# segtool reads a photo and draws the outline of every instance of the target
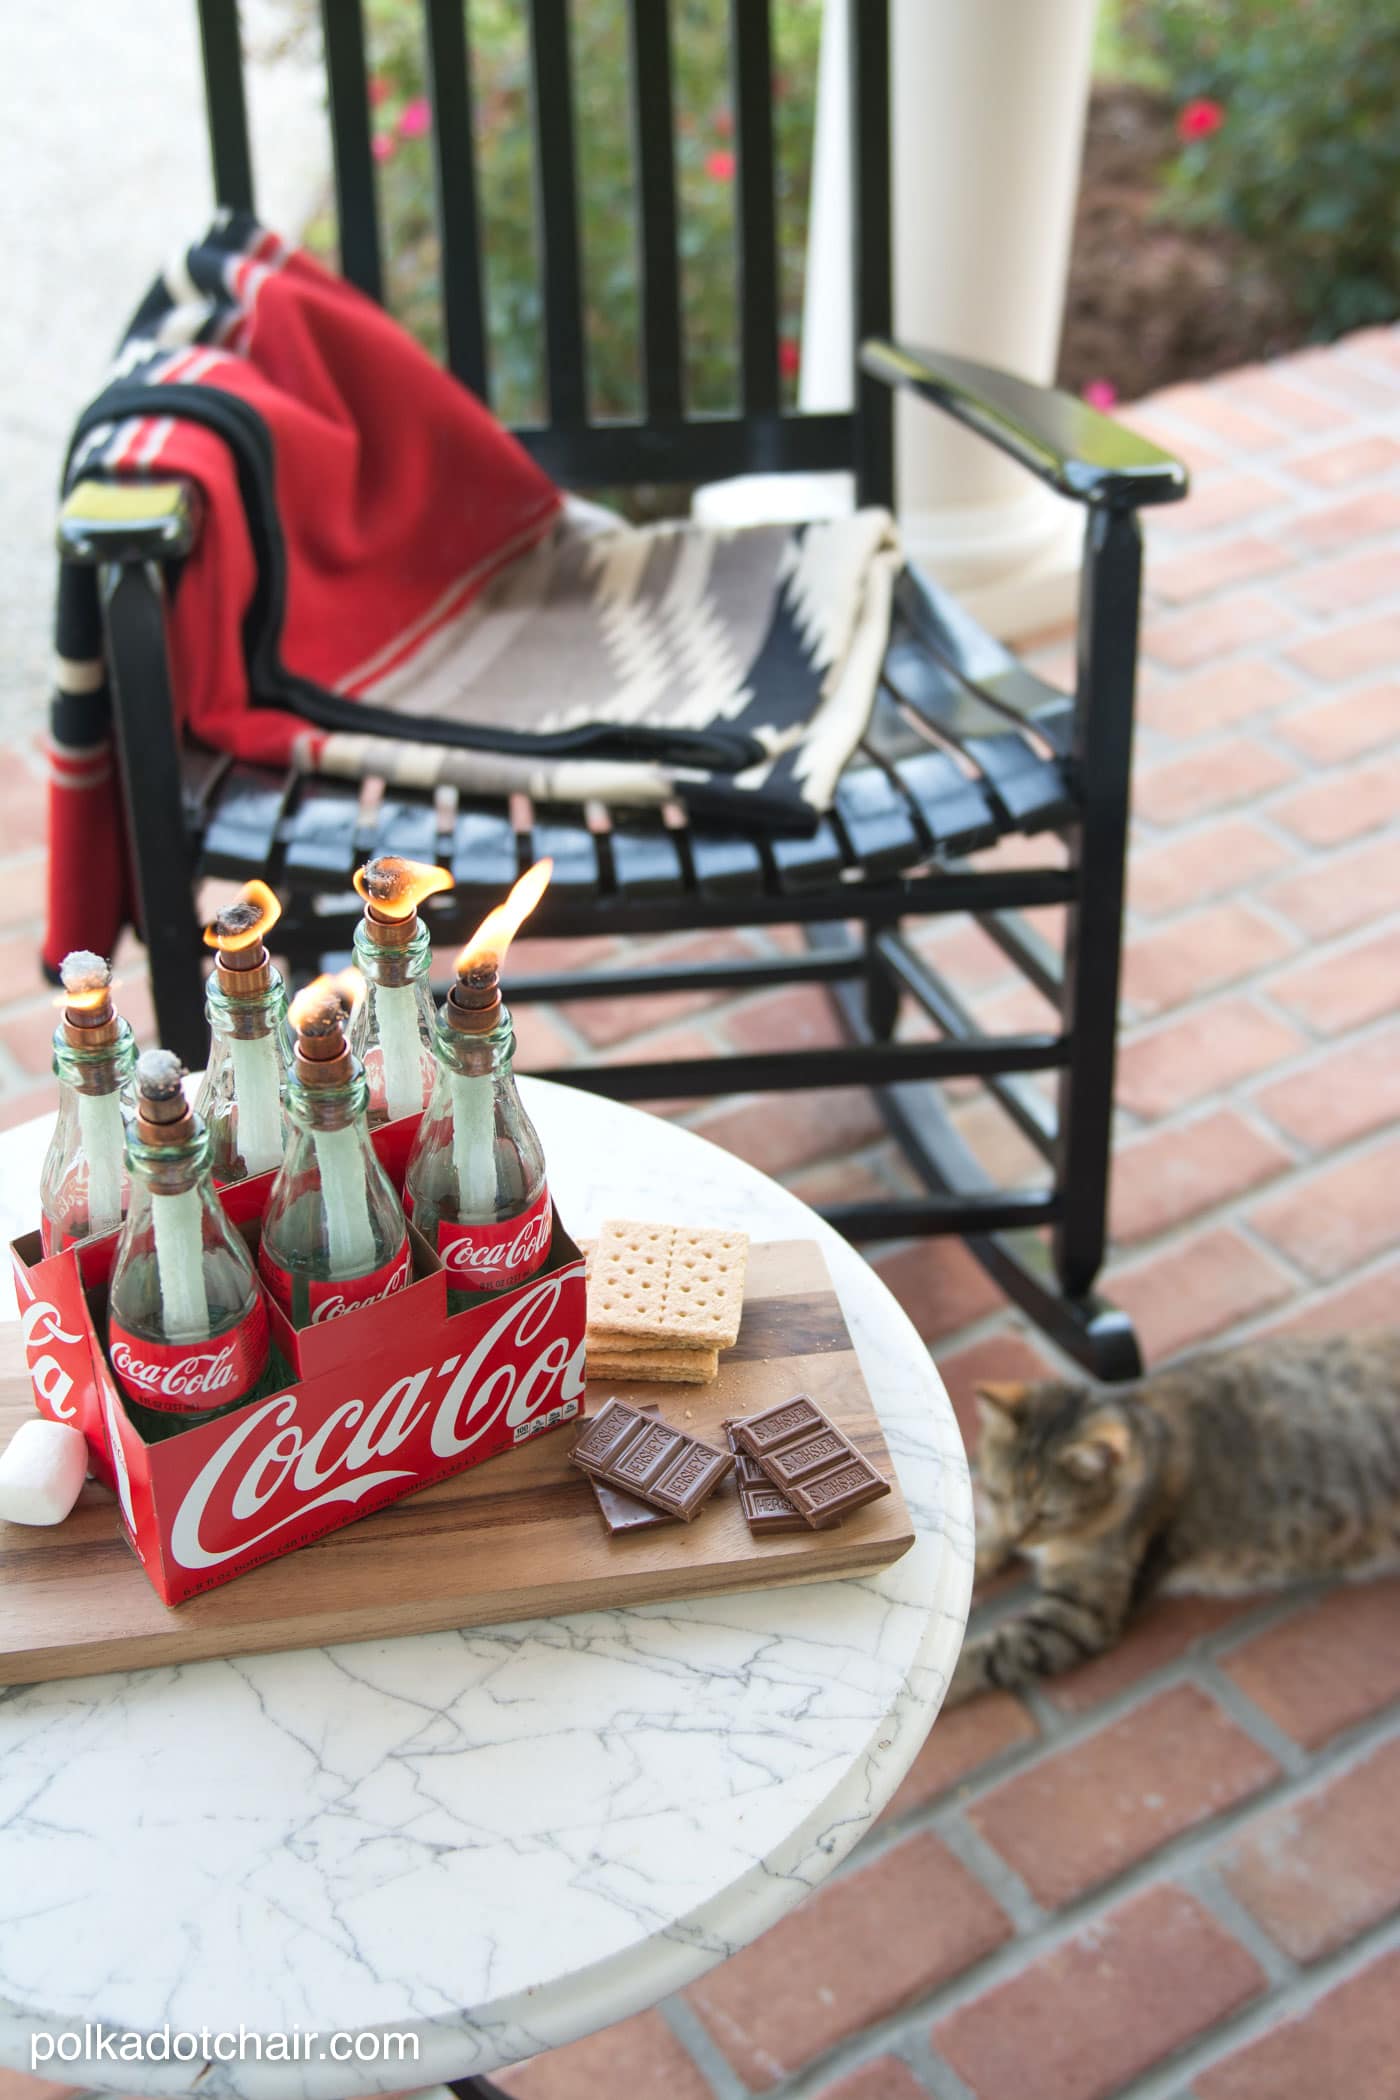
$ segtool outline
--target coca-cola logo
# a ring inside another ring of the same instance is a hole
[[[230,1341],[218,1350],[194,1351],[173,1361],[155,1360],[137,1357],[125,1341],[113,1341],[110,1352],[112,1363],[125,1384],[138,1388],[141,1394],[185,1397],[217,1395],[233,1384],[236,1375],[234,1342]]]
[[[514,1238],[506,1246],[474,1236],[472,1227],[460,1228],[461,1236],[448,1242],[442,1249],[443,1264],[449,1274],[472,1274],[505,1269],[510,1272],[527,1271],[547,1251],[551,1234],[551,1221],[546,1213],[525,1219]]]
[[[322,1324],[368,1305],[379,1302],[407,1287],[411,1277],[411,1260],[409,1247],[406,1241],[403,1251],[387,1278],[381,1282],[377,1277],[358,1280],[355,1284],[329,1287],[331,1294],[313,1301],[310,1320],[311,1325]]]
[[[557,1405],[573,1415],[583,1390],[585,1351],[580,1322],[564,1317],[565,1287],[578,1291],[579,1271],[555,1272],[509,1302],[486,1327],[466,1358],[455,1355],[397,1378],[372,1400],[354,1396],[320,1414],[295,1392],[283,1393],[243,1413],[207,1459],[183,1497],[171,1528],[171,1553],[186,1570],[208,1569],[241,1558],[278,1534],[335,1505],[357,1504],[393,1483],[435,1476],[501,1427],[514,1439],[521,1425]]]
[[[72,1371],[52,1352],[54,1344],[62,1347],[65,1353],[86,1348],[82,1334],[64,1326],[58,1307],[36,1295],[23,1264],[17,1258],[15,1269],[18,1296],[30,1300],[21,1313],[20,1323],[35,1394],[55,1419],[71,1421],[79,1414]]]

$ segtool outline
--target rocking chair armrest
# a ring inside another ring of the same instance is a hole
[[[189,553],[197,539],[200,521],[200,495],[197,485],[181,476],[151,482],[87,479],[76,483],[61,507],[55,538],[61,559],[81,565],[118,565],[177,559]]]
[[[913,391],[1001,449],[1062,495],[1087,506],[1125,511],[1181,499],[1189,489],[1186,468],[1178,461],[1123,425],[1067,394],[959,356],[932,352],[873,338],[861,345],[859,362],[864,373],[888,385]]]

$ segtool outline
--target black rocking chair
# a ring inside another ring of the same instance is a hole
[[[1140,1357],[1129,1321],[1093,1294],[1104,1251],[1141,558],[1136,510],[1186,493],[1180,464],[1072,399],[962,360],[892,344],[887,0],[855,0],[852,42],[856,408],[849,414],[780,412],[770,31],[768,0],[731,0],[743,411],[727,418],[687,419],[684,407],[669,19],[665,0],[630,0],[632,97],[641,253],[645,416],[628,426],[588,422],[568,0],[529,0],[549,424],[518,434],[560,484],[581,488],[690,482],[749,472],[854,470],[861,501],[893,503],[892,389],[910,389],[1008,454],[1087,513],[1074,695],[1046,685],[911,570],[902,579],[875,717],[827,817],[805,836],[745,832],[665,817],[403,792],[259,770],[177,742],[163,636],[161,567],[189,551],[194,518],[168,482],[152,489],[151,513],[114,528],[70,498],[59,533],[65,558],[98,564],[137,894],[162,1039],[192,1062],[203,1058],[203,990],[195,899],[200,877],[264,875],[286,900],[278,943],[300,979],[347,952],[359,906],[348,879],[359,861],[388,850],[449,866],[457,889],[429,907],[436,939],[461,939],[526,864],[549,853],[556,872],[536,929],[553,937],[799,923],[808,951],[783,957],[511,981],[514,1002],[815,982],[832,987],[848,1039],[841,1047],[568,1068],[551,1077],[623,1100],[856,1084],[874,1089],[926,1192],[912,1199],[848,1203],[826,1213],[853,1240],[958,1232],[1011,1298],[1070,1354],[1103,1379],[1136,1376]],[[462,0],[424,0],[448,364],[489,400],[465,13]],[[361,0],[322,0],[342,268],[376,299],[381,289]],[[904,937],[906,920],[969,912],[1058,1013],[1058,1028],[993,1038]],[[253,208],[237,0],[198,0],[215,180],[221,204]],[[1048,1188],[1005,1190],[990,1182],[945,1118],[938,1082],[975,1077],[1049,1163]],[[1059,833],[1068,864],[976,868],[967,858],[1009,833]],[[1017,914],[1044,904],[1067,907],[1063,961]],[[934,1023],[934,1040],[893,1041],[904,999]],[[1021,1075],[1058,1072],[1058,1109]]]

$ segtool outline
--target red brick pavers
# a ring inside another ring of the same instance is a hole
[[[775,2092],[801,2100],[1400,2100],[1400,1580],[1269,1598],[1160,1600],[1114,1652],[1021,1699],[1000,1695],[941,1719],[876,1828],[836,1877],[762,1939],[664,2005],[509,2075],[519,2100],[734,2100]],[[1259,1333],[1393,1322],[1400,1302],[1400,329],[1378,332],[1164,395],[1124,416],[1200,463],[1188,504],[1150,515],[1110,1291],[1133,1312],[1151,1357]],[[536,1068],[600,1056],[685,1055],[831,1039],[823,998],[804,990],[532,1012],[522,1039]],[[817,1200],[908,1189],[907,1174],[866,1102],[839,1093],[671,1105],[687,1122]],[[869,1250],[929,1344],[972,1442],[975,1381],[1062,1369],[1051,1346],[1016,1320],[959,1244],[930,1242]],[[29,962],[43,870],[37,797],[22,752],[4,775],[0,913],[0,1126],[46,1106],[50,1003]],[[1011,1023],[1022,1005],[999,951],[968,925],[944,921],[918,940],[989,1022]],[[987,1110],[958,1095],[967,1142],[1015,1175],[1033,1166]],[[539,967],[587,971],[617,959],[616,943],[540,944]],[[1046,637],[1035,659],[1048,677],[1065,676],[1062,634]],[[646,946],[656,960],[710,951],[695,936]],[[0,2075],[0,2100],[40,2100],[36,2082]],[[1016,1577],[993,1584],[979,1610],[1015,1608]],[[133,965],[125,997],[144,1030],[149,1012]],[[761,954],[781,936],[749,933],[733,952]],[[1044,862],[1041,840],[1003,851]]]

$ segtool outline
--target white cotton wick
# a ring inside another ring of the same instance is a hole
[[[453,1113],[453,1159],[457,1182],[459,1215],[466,1220],[489,1218],[495,1207],[496,1181],[494,1150],[494,1082],[491,1074],[469,1075],[451,1074]]]
[[[151,1192],[152,1212],[158,1280],[166,1337],[176,1341],[205,1339],[210,1326],[203,1265],[202,1224],[202,1198],[198,1186],[176,1193]]]
[[[283,1141],[280,1097],[280,1071],[274,1035],[270,1033],[248,1038],[232,1035],[229,1039],[232,1056],[234,1092],[237,1106],[237,1147],[249,1177],[276,1167],[282,1159]]]
[[[386,1112],[391,1121],[419,1112],[424,1104],[424,1084],[416,986],[411,984],[396,986],[376,986],[374,996],[381,1050]]]
[[[113,1230],[121,1223],[121,1190],[125,1135],[118,1092],[114,1090],[94,1094],[78,1091],[77,1097],[80,1140],[87,1165],[89,1233],[96,1236]]]
[[[358,1131],[353,1124],[343,1129],[313,1131],[313,1145],[317,1162],[326,1217],[332,1270],[337,1278],[363,1274],[374,1267],[375,1245],[370,1217],[364,1158]]]
[[[41,1527],[60,1523],[74,1507],[88,1473],[88,1454],[85,1438],[73,1425],[36,1417],[21,1424],[0,1457],[0,1520]]]

